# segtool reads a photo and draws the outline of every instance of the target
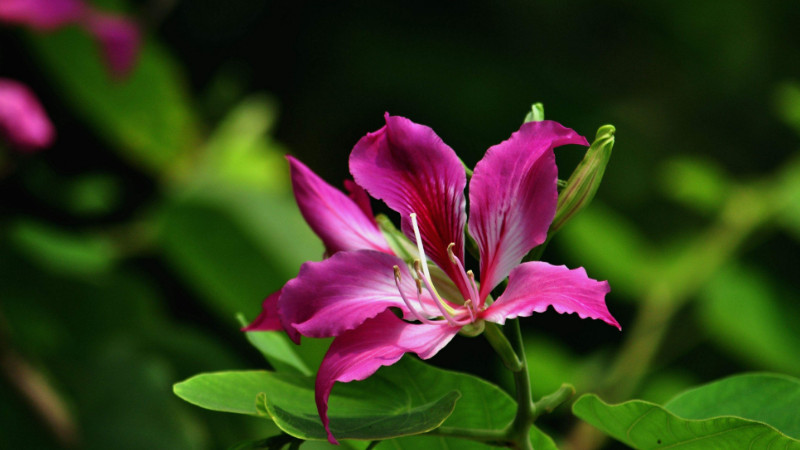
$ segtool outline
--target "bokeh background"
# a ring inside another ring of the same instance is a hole
[[[603,324],[548,312],[523,321],[535,395],[545,395],[565,381],[614,401],[637,397],[662,402],[688,387],[734,373],[765,370],[800,376],[800,282],[796,276],[800,263],[800,4],[790,0],[662,1],[357,2],[229,0],[97,1],[93,4],[131,16],[140,25],[146,38],[133,73],[124,81],[109,78],[93,42],[76,26],[45,33],[0,23],[0,76],[25,81],[37,94],[58,131],[55,145],[36,154],[20,154],[4,144],[0,158],[0,448],[219,448],[277,433],[265,420],[204,411],[174,397],[171,384],[203,371],[269,367],[238,329],[259,312],[261,299],[294,275],[302,261],[321,258],[322,247],[304,225],[291,196],[284,153],[292,153],[336,187],[347,177],[347,155],[359,137],[382,126],[385,110],[430,126],[472,166],[489,147],[515,132],[532,102],[544,102],[546,115],[592,139],[598,127],[609,122],[617,127],[615,150],[594,204],[562,229],[543,256],[548,262],[586,267],[591,276],[610,281],[609,308],[624,326],[621,333]],[[431,362],[508,383],[484,339],[459,338]],[[614,446],[597,439],[563,407],[541,423],[564,447]],[[570,147],[557,150],[561,178],[567,178],[583,152]],[[319,359],[320,344],[304,356]]]

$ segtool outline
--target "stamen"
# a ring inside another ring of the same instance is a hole
[[[473,294],[478,301],[476,312],[477,312],[477,309],[482,309],[484,301],[479,299],[479,290],[476,283],[474,274],[472,270],[468,270],[467,273],[470,282],[470,286],[472,290]]]
[[[473,323],[475,322],[475,316],[473,311],[474,305],[471,299],[467,299],[464,305],[468,312],[470,316],[470,322]]]
[[[430,324],[434,322],[424,317],[420,314],[412,307],[411,302],[407,299],[400,286],[401,274],[399,267],[395,265],[394,267],[394,276],[396,285],[399,293],[410,313],[418,320],[423,323]],[[422,304],[419,300],[419,291],[417,294],[418,299],[418,303]]]
[[[457,259],[454,254],[453,248],[454,248],[456,243],[452,242],[448,245],[447,250],[447,251],[450,261],[451,259],[451,262],[455,263]]]
[[[410,216],[417,246],[420,255],[420,259],[414,260],[413,266],[416,273],[419,278],[433,298],[434,302],[444,318],[452,326],[462,326],[470,322],[462,320],[455,320],[452,314],[456,312],[444,304],[444,301],[435,288],[430,275],[427,262],[417,221],[417,217],[416,213],[411,213]],[[420,305],[424,310],[424,304],[420,301]]]
[[[456,243],[450,243],[447,248],[448,255],[450,260],[456,267],[458,272],[462,279],[463,284],[466,286],[469,291],[469,297],[477,299],[479,298],[478,290],[473,287],[475,286],[474,279],[474,274],[472,279],[468,278],[468,275],[465,271],[463,266],[458,258],[454,254],[453,249]]]
[[[423,285],[422,281],[418,278],[414,278],[417,288],[417,297],[418,303],[422,309],[423,313],[429,317],[433,317],[436,316],[435,312],[431,312],[426,304],[422,302],[421,297],[423,290]]]

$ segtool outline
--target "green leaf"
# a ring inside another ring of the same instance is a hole
[[[676,157],[666,162],[661,169],[662,190],[666,196],[684,205],[703,213],[715,212],[722,205],[731,189],[731,183],[724,172],[715,162],[695,157]]]
[[[383,439],[400,436],[417,434],[431,430],[439,426],[452,411],[460,395],[457,391],[451,391],[441,397],[425,403],[413,402],[409,395],[396,395],[403,390],[391,385],[364,390],[365,384],[340,386],[336,395],[332,395],[329,404],[330,429],[337,439]],[[313,398],[313,384],[310,380],[287,376],[282,379],[280,384],[276,384],[274,394],[266,396],[266,407],[278,426],[287,433],[306,440],[317,440],[326,439],[327,434],[321,424]],[[376,395],[381,396],[380,407],[376,408],[374,401]],[[381,380],[377,378],[367,382],[373,386],[377,385]]]
[[[685,392],[663,406],[639,400],[634,400],[616,405],[609,405],[592,394],[583,395],[573,406],[573,411],[577,416],[618,440],[632,447],[644,449],[672,446],[688,449],[729,448],[775,448],[800,449],[800,417],[796,413],[800,408],[800,381],[789,377],[767,374],[747,374],[728,378]]]
[[[66,99],[76,111],[119,151],[132,161],[151,170],[158,171],[174,166],[183,155],[194,150],[198,143],[198,127],[186,93],[186,87],[176,64],[166,52],[152,40],[145,40],[134,71],[127,80],[114,80],[110,78],[96,45],[86,33],[75,27],[66,27],[52,33],[30,35],[31,47],[54,84],[54,89]]]
[[[407,356],[396,365],[382,369],[379,374],[391,372],[391,376],[411,382],[421,395],[438,395],[450,389],[457,389],[462,395],[452,415],[443,423],[442,427],[471,428],[482,428],[492,430],[500,430],[512,421],[516,410],[516,403],[505,391],[482,379],[471,375],[437,369]],[[484,449],[488,446],[478,442],[447,437],[423,436],[410,436],[391,440],[380,445],[380,449],[450,449],[457,448],[461,450]],[[537,439],[542,440],[541,435]]]
[[[535,450],[558,450],[558,448],[550,436],[545,433],[539,429],[535,426],[532,426],[530,433],[530,438],[532,445]]]
[[[663,406],[672,413],[687,419],[700,419],[717,416],[730,415],[768,424],[790,437],[800,441],[800,380],[789,376],[767,373],[751,373],[732,376],[689,390],[677,396]]]
[[[256,400],[263,402],[271,417],[282,430],[291,435],[303,439],[321,440],[328,438],[318,415],[314,398],[314,378],[288,374],[260,371],[245,372],[223,372],[198,375],[174,386],[174,392],[186,401],[208,409],[242,414],[259,415]],[[452,389],[442,397],[426,401],[394,380],[374,375],[364,382],[345,384],[337,387],[329,401],[330,428],[337,438],[378,439],[421,433],[437,427],[450,415],[460,394]]]
[[[779,117],[787,124],[791,126],[800,134],[800,86],[796,83],[790,83],[788,82],[783,84],[777,89],[775,97],[775,104]]]
[[[758,367],[800,374],[800,359],[786,356],[800,354],[800,339],[795,332],[789,318],[798,317],[786,308],[791,305],[781,305],[781,295],[775,288],[776,282],[769,276],[749,267],[738,264],[732,264],[722,268],[703,288],[698,306],[698,312],[710,336],[723,348],[747,362]]]
[[[256,396],[267,389],[271,380],[276,374],[264,371],[231,371],[200,374],[178,383],[173,386],[173,392],[183,400],[206,409],[218,411],[257,416],[261,416],[256,408]]]
[[[270,256],[256,245],[251,237],[223,210],[213,205],[185,201],[172,204],[165,208],[162,213],[159,241],[168,259],[206,302],[224,318],[231,319],[240,311],[249,317],[255,317],[260,310],[261,300],[270,293],[277,290],[286,279]]]
[[[554,241],[580,260],[578,265],[590,267],[593,278],[613,280],[613,289],[630,294],[634,298],[647,290],[658,275],[655,255],[649,244],[633,225],[621,216],[595,202],[592,207],[585,210],[560,231],[560,236]]]
[[[109,240],[100,235],[76,234],[55,228],[49,224],[27,221],[20,221],[13,225],[10,234],[10,239],[20,251],[32,260],[44,268],[52,272],[71,275],[94,275],[109,270],[117,258],[117,251]]]
[[[383,441],[375,448],[379,450],[450,450],[454,449],[463,450],[486,450],[490,448],[495,448],[499,449],[504,447],[497,447],[471,440],[447,437],[420,435],[392,439]],[[535,426],[532,425],[529,437],[535,450],[558,450],[557,446],[548,435]]]
[[[226,319],[231,319],[242,311],[247,318],[255,318],[260,310],[261,300],[269,294],[277,290],[289,279],[294,276],[303,261],[322,254],[321,245],[304,223],[292,200],[286,197],[255,193],[251,191],[219,188],[213,191],[203,191],[187,194],[168,203],[161,211],[159,241],[168,259],[206,301]]]
[[[201,183],[214,183],[247,187],[251,189],[285,193],[289,190],[289,175],[284,155],[286,151],[268,138],[267,133],[275,119],[276,107],[270,99],[263,95],[254,95],[247,98],[230,111],[209,138],[201,156],[196,171],[192,176],[200,178]]]
[[[284,371],[298,373],[302,375],[309,376],[313,374],[304,361],[300,357],[295,349],[300,347],[295,346],[289,339],[283,331],[251,331],[245,333],[248,341],[262,353],[270,364],[274,367],[276,371]],[[247,322],[240,313],[237,317],[242,326],[246,326]]]
[[[423,433],[440,425],[463,428],[503,429],[513,418],[516,406],[514,401],[499,388],[479,378],[469,375],[437,369],[407,356],[394,366],[383,368],[365,381],[350,383],[337,383],[330,398],[329,409],[332,430],[337,438],[380,439]],[[175,385],[174,392],[184,400],[207,409],[259,416],[259,408],[264,408],[279,427],[289,434],[302,439],[325,439],[326,435],[319,419],[315,403],[313,378],[294,374],[259,371],[243,372],[223,372],[198,375]]]

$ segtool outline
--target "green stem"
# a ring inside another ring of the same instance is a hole
[[[511,371],[516,373],[523,369],[523,363],[512,345],[508,340],[499,326],[492,322],[485,322],[485,328],[484,335],[494,349],[498,354],[506,367]]]
[[[529,437],[530,429],[535,419],[534,414],[534,406],[532,400],[531,386],[527,363],[525,355],[520,325],[518,319],[514,319],[509,322],[509,326],[511,333],[512,345],[519,358],[521,365],[520,369],[514,372],[515,394],[517,405],[517,411],[514,419],[508,431],[508,436],[514,444],[514,448],[526,450],[534,450]]]
[[[545,413],[549,413],[562,404],[570,399],[575,393],[575,388],[571,385],[564,383],[558,390],[542,398],[538,401],[534,403],[532,415],[534,421],[540,416]]]

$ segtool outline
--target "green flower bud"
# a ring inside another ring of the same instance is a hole
[[[526,123],[536,121],[544,121],[544,108],[542,103],[536,103],[532,104],[531,109],[524,118],[523,123]]]
[[[551,235],[561,228],[568,220],[591,202],[601,182],[607,164],[610,158],[615,138],[615,127],[611,125],[604,125],[598,129],[595,140],[587,151],[583,159],[572,173],[565,186],[558,196],[557,210],[550,228]]]

